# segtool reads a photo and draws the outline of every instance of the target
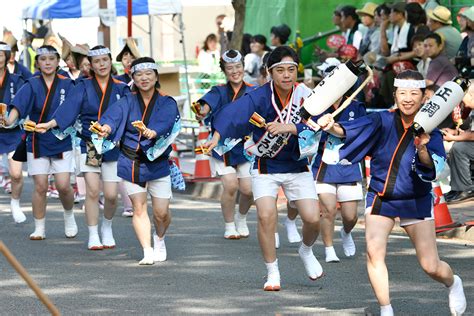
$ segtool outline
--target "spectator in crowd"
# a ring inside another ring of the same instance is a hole
[[[444,47],[444,43],[442,38],[439,34],[435,33],[431,33],[425,37],[424,44],[427,57],[431,58],[431,61],[429,65],[426,80],[427,85],[436,84],[440,86],[454,77],[458,75],[458,71],[443,52]]]
[[[390,9],[385,3],[380,5],[376,8],[375,15],[376,24],[380,26],[380,52],[382,56],[388,56],[390,53],[390,46],[393,40],[393,26],[390,22]]]
[[[424,11],[431,10],[432,10],[438,6],[439,4],[437,0],[406,0],[406,3],[417,3],[421,5],[422,9],[426,10]]]
[[[427,12],[428,19],[427,24],[431,31],[440,34],[445,42],[445,52],[449,60],[450,59],[454,58],[461,44],[462,40],[461,34],[457,29],[452,26],[451,13],[449,9],[443,6],[438,6],[433,10]]]
[[[335,25],[341,32],[345,32],[345,30],[341,22],[341,10],[343,6],[344,5],[338,5],[334,11],[333,12],[332,21],[334,26]]]
[[[425,10],[421,6],[421,5],[415,2],[406,4],[406,18],[408,23],[414,27],[415,34],[427,35],[430,31],[427,25],[427,19]]]
[[[471,110],[474,109],[474,83],[471,79],[471,84],[468,91],[463,99],[464,106],[471,109],[470,118],[470,127],[468,130],[452,129],[447,128],[443,129],[444,133],[444,140],[455,142],[449,152],[448,161],[451,172],[451,180],[450,184],[452,191],[446,195],[446,201],[449,203],[455,203],[470,200],[474,198],[474,185],[472,181],[470,167],[470,161],[474,161],[474,111]]]
[[[282,24],[277,26],[273,26],[271,29],[271,44],[273,47],[277,47],[285,45],[289,38],[291,33],[291,30],[289,26],[285,24]]]
[[[466,68],[470,73],[470,79],[474,78],[474,73],[472,58],[474,55],[474,6],[470,7],[470,8],[459,14],[459,23],[461,32],[468,34],[464,38],[461,44],[458,52],[456,58],[456,67],[461,70],[461,69]]]
[[[380,32],[379,28],[376,24],[374,16],[377,5],[371,2],[367,2],[362,9],[356,10],[356,13],[360,16],[362,24],[368,28],[363,38],[359,48],[359,53],[361,56],[365,55],[368,51],[378,54],[380,53]]]
[[[390,48],[390,55],[386,59],[387,66],[381,77],[381,85],[380,92],[386,105],[391,106],[394,101],[393,97],[394,93],[394,88],[393,84],[396,73],[407,69],[414,69],[411,59],[415,57],[415,55],[411,47],[412,39],[415,32],[414,27],[407,22],[405,15],[406,4],[403,2],[397,2],[390,7],[390,22],[393,26],[393,39]]]
[[[250,46],[251,53],[246,55],[244,59],[244,68],[245,72],[244,77],[244,81],[251,84],[258,84],[258,80],[260,73],[260,69],[262,66],[262,58],[270,49],[266,44],[267,40],[266,37],[260,34],[251,37]]]
[[[363,34],[359,29],[359,25],[360,21],[358,16],[356,12],[356,8],[348,5],[341,8],[341,21],[342,25],[345,30],[344,36],[346,40],[346,44],[351,45],[358,49],[359,49],[361,43],[363,38]]]
[[[391,55],[398,54],[398,59],[392,60],[395,62],[400,60],[400,53],[412,51],[410,45],[415,32],[414,27],[406,20],[405,13],[406,6],[404,2],[399,2],[394,4],[391,8],[390,17],[390,21],[394,26],[394,35],[392,44],[390,50]]]
[[[425,79],[426,77],[431,59],[427,56],[426,51],[424,47],[424,42],[425,36],[423,35],[418,34],[413,37],[412,42],[413,51],[416,57],[415,58],[417,62],[416,66],[418,71],[422,74]],[[426,94],[428,92],[425,92],[425,96]]]
[[[220,57],[217,41],[217,37],[213,32],[206,37],[203,46],[198,55],[198,64],[202,72],[207,73],[212,73],[217,71],[219,66],[218,65]]]
[[[248,34],[249,33],[244,33],[242,39],[241,49],[240,51],[242,55],[244,57],[251,52],[250,44],[251,44],[252,35]]]

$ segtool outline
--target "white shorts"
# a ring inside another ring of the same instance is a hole
[[[400,226],[402,227],[411,225],[416,224],[421,222],[426,221],[434,220],[434,213],[433,206],[431,210],[431,215],[430,217],[426,217],[422,219],[416,218],[400,218]],[[371,205],[370,207],[365,208],[365,215],[367,215],[371,213],[372,209]]]
[[[86,165],[86,160],[87,154],[83,153],[80,158],[80,171],[83,173],[89,172],[96,173],[100,173],[102,181],[107,182],[120,182],[123,180],[117,176],[117,161],[106,162],[102,162],[101,167],[95,167]]]
[[[171,184],[171,179],[170,176],[168,176],[154,180],[146,182],[146,187],[141,187],[140,185],[133,183],[124,180],[124,184],[128,195],[132,195],[138,193],[144,193],[148,192],[151,196],[155,198],[170,199],[172,198]]]
[[[242,178],[251,177],[250,171],[252,167],[252,166],[251,162],[245,162],[238,165],[235,168],[231,166],[225,166],[224,162],[213,157],[211,157],[211,164],[212,162],[214,173],[220,176],[224,175],[236,173],[237,174],[237,178]]]
[[[15,152],[16,151],[12,151],[13,152],[9,152],[7,155],[7,159],[12,159]]]
[[[34,158],[33,153],[27,152],[27,160],[28,172],[30,176],[37,175],[44,175],[62,173],[73,173],[75,168],[74,157],[72,151],[63,152],[63,158],[56,158],[46,157]]]
[[[290,202],[305,199],[311,199],[318,200],[313,180],[312,172],[291,173],[259,174],[257,170],[252,170],[252,188],[254,200],[268,196],[276,198],[280,187],[282,187],[286,197]]]
[[[316,182],[316,190],[318,194],[327,193],[331,194],[336,195],[336,200],[339,202],[354,201],[363,200],[363,193],[361,181],[354,184],[340,184],[324,183],[320,183]]]

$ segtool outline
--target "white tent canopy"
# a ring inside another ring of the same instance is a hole
[[[25,6],[22,12],[23,19],[61,19],[87,17],[95,17],[99,16],[99,0],[36,0]],[[178,14],[182,12],[182,8],[181,1],[177,0],[133,0],[132,5],[132,11],[133,15],[155,15]],[[127,16],[127,0],[107,0],[107,8],[116,10],[116,16]]]

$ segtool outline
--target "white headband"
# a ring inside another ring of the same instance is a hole
[[[88,57],[93,57],[97,56],[106,55],[111,53],[109,49],[110,48],[100,48],[96,49],[90,50],[88,52]]]
[[[140,63],[132,67],[131,70],[132,75],[136,72],[142,70],[150,69],[157,70],[158,70],[158,66],[154,63],[148,62],[143,62],[145,63]]]
[[[0,51],[11,51],[11,47],[7,44],[0,44]]]
[[[230,51],[226,51],[222,56],[222,60],[223,59],[225,63],[232,63],[241,62],[242,60],[242,56],[240,52],[236,50],[237,54],[235,57],[231,57],[227,56],[227,53]]]
[[[278,62],[274,64],[269,67],[268,68],[269,71],[271,69],[278,66],[287,64],[296,66],[297,68],[298,66],[298,64],[294,61],[281,61],[279,62]]]
[[[39,56],[53,54],[57,54],[59,53],[55,50],[53,50],[49,48],[39,48],[36,50],[36,54]]]
[[[426,84],[425,80],[401,79],[395,79],[394,83],[394,87],[401,88],[406,88],[421,89],[426,88]]]

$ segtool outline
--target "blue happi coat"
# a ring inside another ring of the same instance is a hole
[[[176,101],[172,97],[162,95],[156,90],[149,104],[145,105],[140,93],[135,93],[128,94],[117,102],[105,112],[99,122],[110,126],[112,130],[109,139],[114,142],[120,142],[120,154],[118,160],[118,176],[127,181],[144,186],[147,181],[155,180],[170,175],[168,159],[171,149],[171,144],[178,134],[180,129],[180,117]],[[140,119],[147,127],[157,133],[157,137],[150,140],[142,136],[131,123]]]
[[[357,182],[362,180],[362,176],[360,164],[342,165],[337,163],[333,158],[343,145],[345,139],[338,138],[323,131],[321,138],[322,148],[322,152],[315,157],[315,161],[313,162],[312,171],[317,181],[321,183],[331,183],[340,184]],[[335,122],[348,121],[352,121],[367,114],[363,103],[356,101],[352,101],[342,112],[335,117]],[[334,107],[332,107],[323,114],[334,112]]]
[[[210,114],[206,117],[205,122],[213,127],[213,122],[221,109],[226,106],[235,106],[233,102],[241,97],[246,93],[255,89],[255,87],[244,82],[242,83],[241,88],[235,92],[229,82],[224,85],[213,86],[210,91],[198,100],[199,103],[204,104],[204,103],[208,104],[211,109]],[[243,142],[241,142],[223,155],[220,155],[214,151],[212,153],[213,157],[225,162],[225,166],[235,166],[244,163],[248,161],[243,152]],[[228,118],[220,117],[225,120]]]
[[[29,115],[29,119],[37,123],[43,123],[51,120],[55,111],[64,101],[74,86],[73,81],[60,75],[56,75],[50,88],[48,87],[42,76],[34,76],[27,80],[18,92],[12,102],[12,106],[18,110],[20,119],[26,119]],[[27,151],[33,153],[35,158],[44,157],[60,157],[63,152],[68,151],[72,149],[70,136],[60,140],[50,130],[43,134],[37,133],[27,133]]]
[[[24,82],[21,76],[14,74],[10,74],[7,69],[4,73],[3,80],[0,86],[0,102],[9,105],[16,94]],[[12,128],[0,128],[0,154],[10,153],[10,152],[14,151],[21,140],[22,134],[21,128],[17,125]]]
[[[247,135],[251,135],[251,140],[256,143],[266,132],[265,128],[260,128],[249,123],[249,119],[255,111],[262,116],[267,123],[271,122],[277,119],[278,115],[272,103],[272,89],[273,81],[272,81],[254,90],[249,92],[228,106],[225,107],[217,113],[213,123],[215,129],[221,136],[221,141],[224,145],[237,139],[243,141]],[[273,158],[261,157],[255,157],[253,168],[260,174],[285,173],[296,173],[309,171],[308,165],[308,161],[302,153],[302,149],[309,146],[313,148],[313,155],[317,149],[320,133],[316,133],[305,124],[299,122],[295,124],[297,128],[297,136],[291,135],[287,142],[279,145],[281,149],[277,155]],[[292,106],[293,110],[292,120],[299,117],[299,109],[305,98],[311,94],[311,90],[303,85],[299,85],[294,91],[298,88],[299,93],[293,92],[291,103],[287,106]],[[281,110],[284,108],[276,95],[275,98],[277,105]]]
[[[419,218],[430,217],[433,204],[432,185],[431,181],[435,180],[444,167],[446,158],[442,136],[439,130],[434,130],[430,135],[430,140],[427,146],[428,151],[434,164],[434,168],[430,169],[420,163],[414,143],[414,135],[412,129],[404,127],[399,110],[372,113],[359,119],[349,122],[340,122],[346,133],[346,137],[344,145],[339,152],[340,164],[355,163],[359,162],[366,156],[371,156],[371,178],[370,185],[366,198],[366,207],[372,206],[372,214],[377,214],[405,218]]]
[[[30,79],[28,78],[32,77],[32,73],[28,70],[28,68],[21,64],[16,61],[15,60],[14,66],[13,73],[20,76],[25,80]]]
[[[109,80],[104,92],[95,78],[80,79],[74,88],[70,93],[66,100],[56,111],[53,116],[57,123],[58,128],[62,133],[73,126],[77,118],[80,118],[81,128],[76,135],[81,139],[80,145],[81,149],[81,153],[86,153],[86,141],[92,142],[89,128],[92,121],[98,121],[103,113],[110,108],[113,109],[116,102],[122,98],[125,94],[130,93],[127,85],[109,76]],[[118,147],[115,148],[105,153],[103,157],[103,161],[115,161],[118,159],[119,151]]]

